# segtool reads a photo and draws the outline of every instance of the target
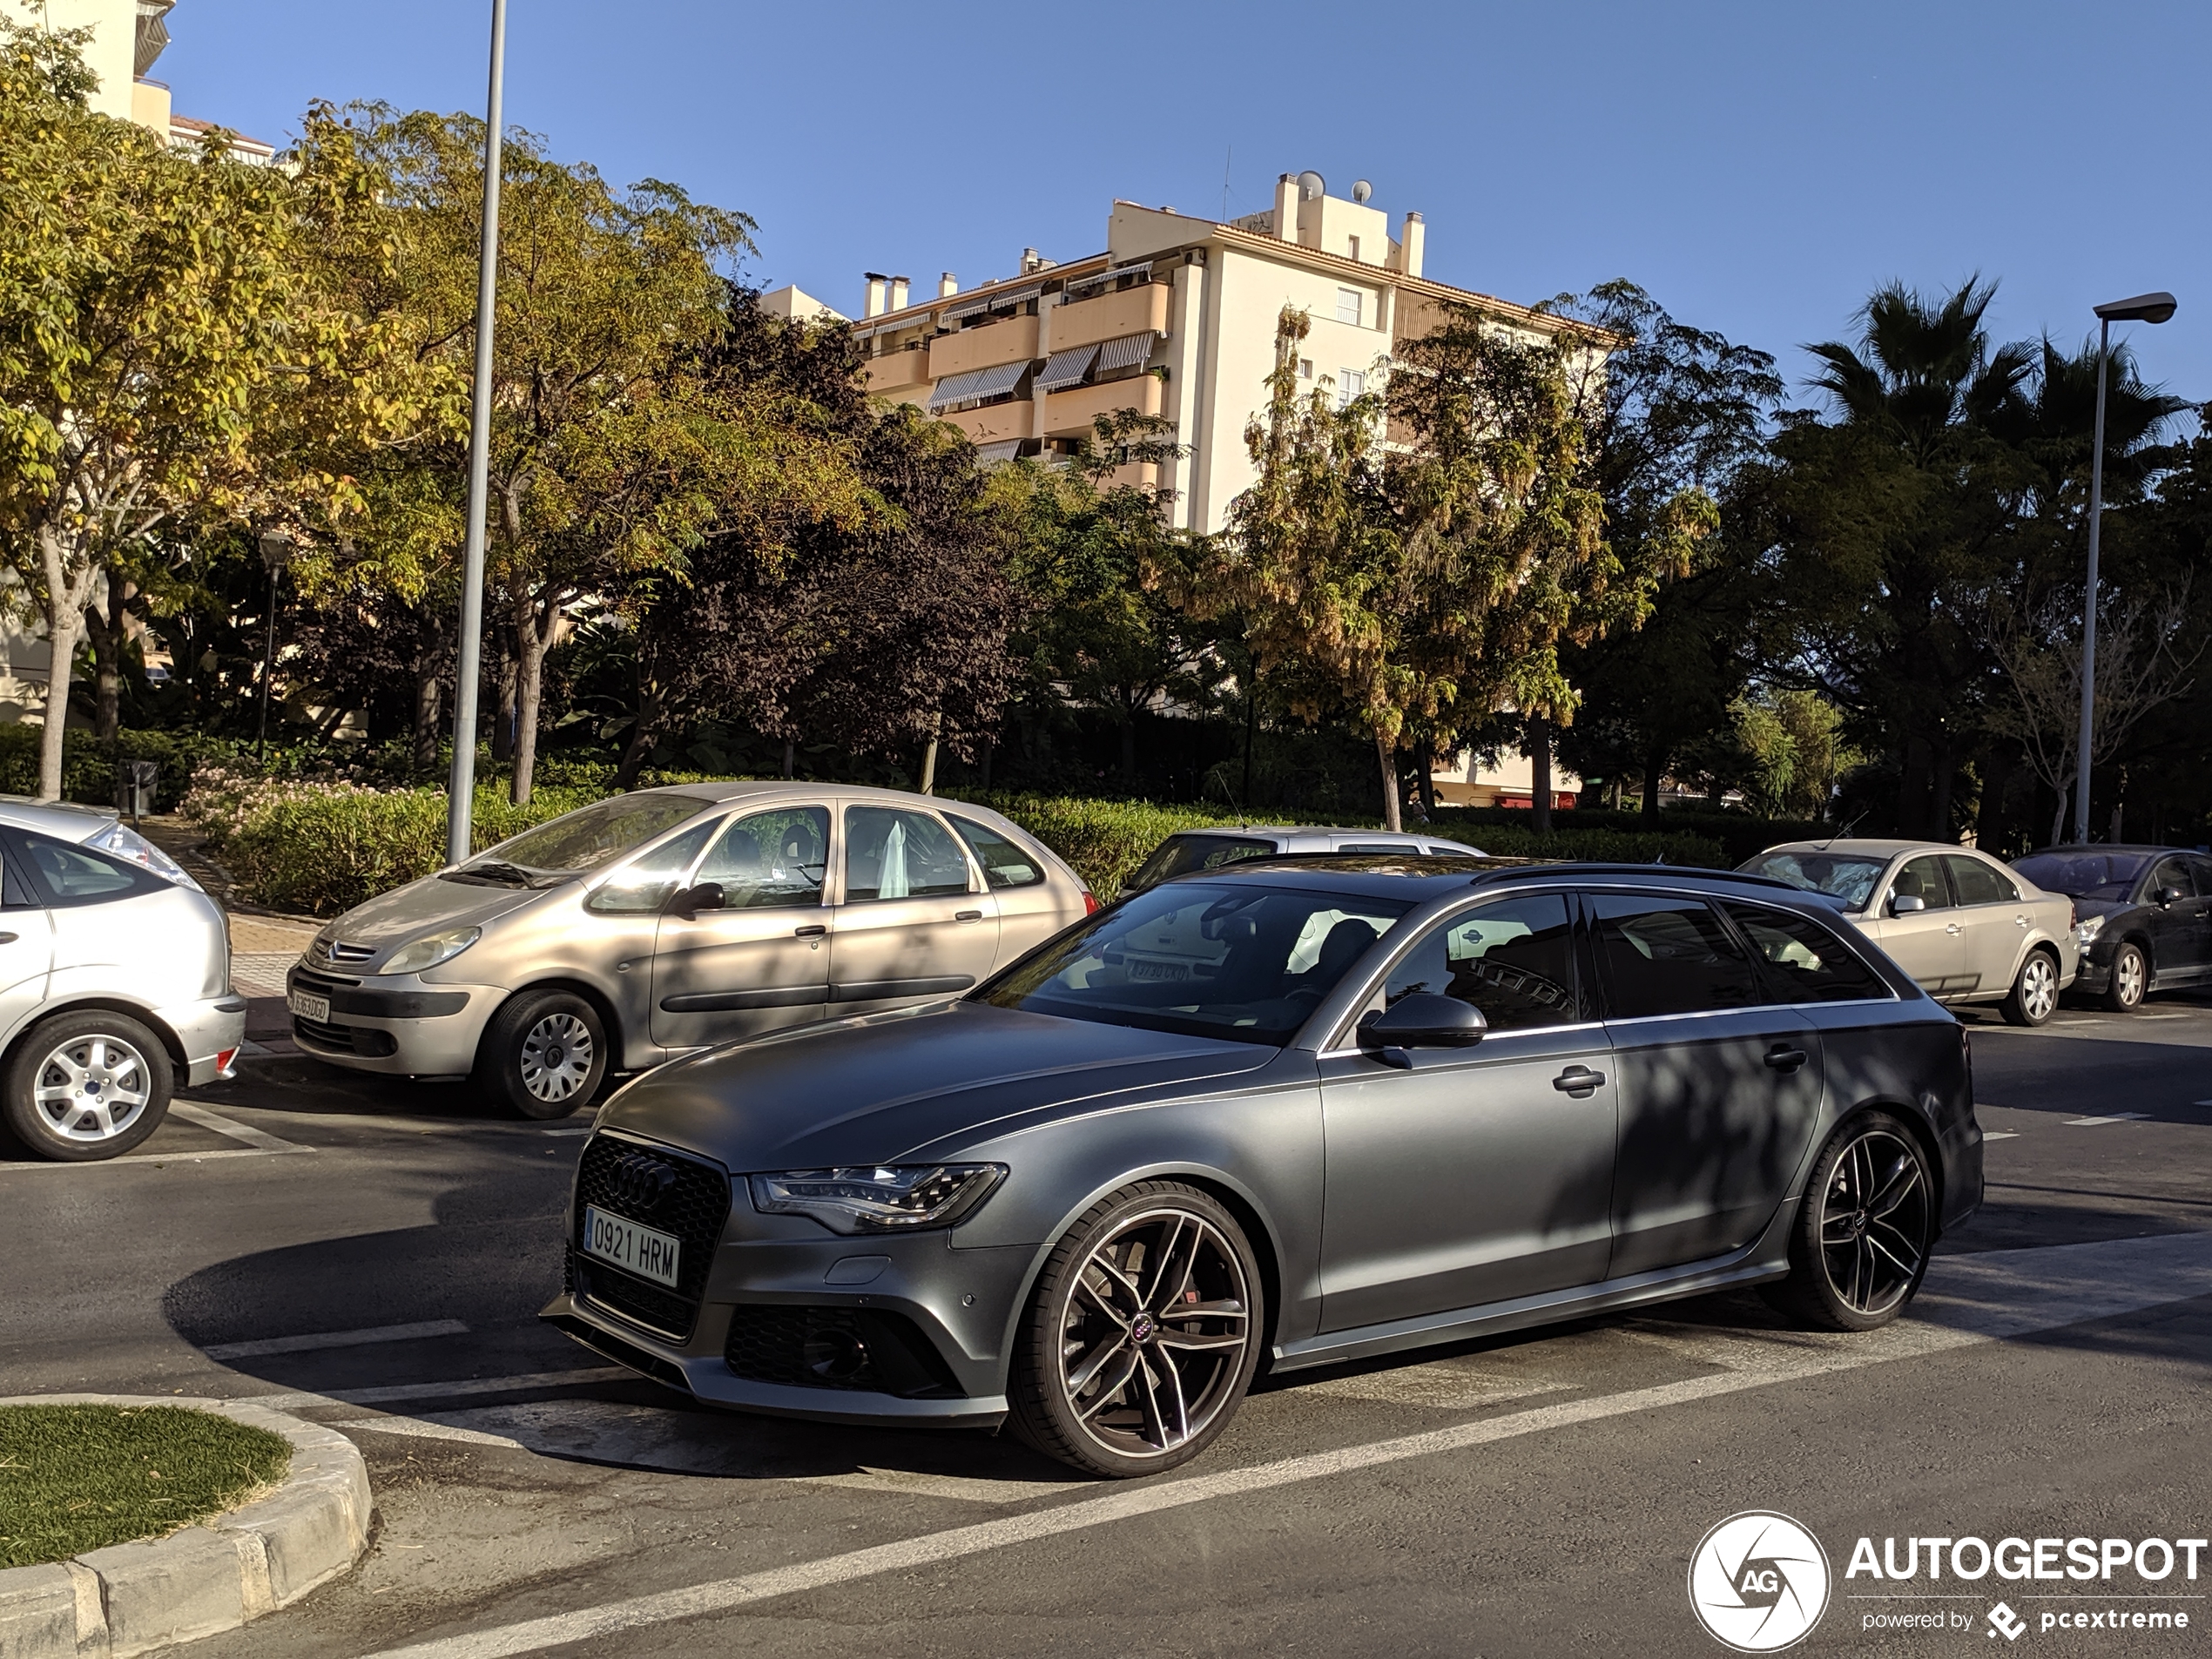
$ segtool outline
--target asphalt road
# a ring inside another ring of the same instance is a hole
[[[1970,1014],[1990,1184],[1985,1210],[1948,1239],[1913,1317],[1870,1338],[1807,1338],[1743,1294],[1283,1379],[1256,1395],[1205,1459],[1159,1480],[1103,1487],[984,1434],[867,1432],[706,1413],[616,1372],[533,1319],[557,1282],[560,1217],[581,1129],[502,1121],[465,1088],[391,1086],[335,1076],[296,1057],[258,1061],[241,1082],[199,1091],[139,1153],[111,1164],[60,1168],[0,1157],[10,1271],[0,1276],[0,1393],[98,1390],[277,1398],[358,1440],[379,1498],[375,1541],[358,1572],[297,1608],[192,1650],[231,1656],[759,1653],[1490,1655],[1721,1653],[1691,1618],[1684,1575],[1706,1529],[1739,1510],[1774,1509],[1807,1526],[1830,1558],[1831,1604],[1801,1652],[2190,1653],[2212,1642],[2212,1550],[2195,1580],[1890,1584],[1844,1570],[1858,1537],[2205,1537],[2212,1519],[2212,998],[2178,997],[2130,1019],[2072,1010],[2037,1034]],[[2188,1630],[2043,1629],[2045,1615],[2149,1608],[2190,1615]],[[1868,1622],[1898,1611],[1957,1618],[1963,1629],[1897,1631]],[[1984,1619],[2001,1595],[2027,1622],[2018,1641],[2000,1640]],[[383,1332],[338,1347],[302,1339]]]

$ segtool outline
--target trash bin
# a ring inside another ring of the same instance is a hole
[[[160,770],[159,763],[152,760],[136,759],[119,761],[116,769],[118,808],[136,821],[143,815],[156,813]]]

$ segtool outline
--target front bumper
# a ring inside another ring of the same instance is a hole
[[[2113,964],[2108,961],[2096,961],[2085,955],[2080,961],[2078,973],[2070,988],[2086,993],[2102,994],[2110,988]]]
[[[287,974],[287,1001],[299,991],[329,999],[331,1019],[322,1022],[292,1015],[292,1039],[302,1051],[330,1063],[363,1072],[415,1076],[455,1076],[472,1071],[484,1025],[504,995],[496,988],[427,984],[413,974],[381,977],[375,982],[340,978],[294,965]]]
[[[228,995],[156,1008],[153,1015],[178,1037],[186,1059],[184,1086],[194,1088],[230,1077],[232,1062],[245,1042],[246,1000],[239,995]]]

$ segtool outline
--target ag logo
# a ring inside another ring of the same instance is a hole
[[[1787,1516],[1753,1510],[1728,1518],[1708,1532],[1692,1555],[1688,1588],[1694,1613],[1707,1632],[1726,1646],[1742,1652],[1767,1653],[1787,1648],[1809,1634],[1824,1612],[1830,1595],[1830,1568],[1823,1548],[1811,1533]]]

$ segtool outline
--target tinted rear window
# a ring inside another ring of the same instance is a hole
[[[1838,937],[1818,923],[1798,914],[1757,906],[1732,903],[1725,907],[1791,1001],[1827,1001],[1889,998],[1892,994],[1867,965]]]
[[[1271,840],[1232,835],[1200,833],[1172,836],[1162,843],[1139,869],[1129,885],[1141,889],[1181,875],[1273,854],[1278,850]]]
[[[1608,1013],[1615,1018],[1635,1018],[1754,1006],[1766,1001],[1754,966],[1709,905],[1686,897],[1596,894],[1591,896],[1595,941],[1606,987]]]
[[[2033,884],[2045,890],[2079,898],[2123,900],[2128,896],[2149,855],[2141,853],[2078,852],[2033,854],[2015,861],[2014,867]]]

